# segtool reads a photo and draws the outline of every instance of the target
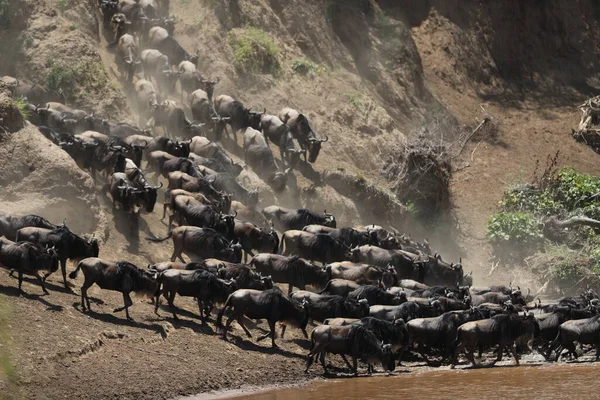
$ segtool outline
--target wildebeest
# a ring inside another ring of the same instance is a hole
[[[321,149],[322,143],[329,141],[328,135],[323,139],[318,138],[311,128],[306,117],[295,110],[289,108],[285,108],[279,112],[279,119],[285,123],[289,127],[291,132],[296,139],[303,150],[307,150],[309,154],[308,159],[309,163],[315,163]],[[305,160],[306,162],[306,153],[304,153]]]
[[[291,172],[291,168],[282,170],[277,163],[270,148],[266,142],[263,134],[249,126],[244,133],[244,144],[243,146],[245,161],[257,174],[260,177],[276,191],[283,191],[287,184],[288,176]]]
[[[149,213],[153,212],[157,197],[157,191],[163,186],[162,182],[156,186],[150,184],[136,164],[129,159],[126,159],[126,165],[125,172],[128,179],[132,182],[135,187],[141,191],[140,195],[138,197],[138,205],[143,206],[145,211]]]
[[[92,257],[80,261],[77,265],[76,269],[69,274],[69,279],[75,279],[81,269],[84,275],[84,282],[81,288],[81,306],[83,311],[85,311],[87,302],[87,310],[91,311],[89,296],[87,294],[87,290],[95,283],[102,289],[118,291],[123,294],[124,303],[124,307],[114,309],[113,313],[125,310],[127,319],[132,320],[127,309],[134,304],[130,296],[130,292],[139,292],[152,296],[158,287],[153,275],[149,272],[139,268],[133,264],[123,261],[112,262],[104,261],[98,258]]]
[[[137,227],[137,220],[138,214],[135,208],[138,202],[138,198],[143,192],[143,190],[139,189],[128,179],[126,174],[121,172],[113,173],[108,184],[108,189],[112,199],[113,214],[117,203],[119,203],[123,212],[128,214],[131,231],[132,234]]]
[[[346,297],[353,299],[367,299],[369,305],[398,305],[406,301],[406,295],[395,295],[390,293],[378,286],[374,285],[363,285],[348,293]]]
[[[292,292],[292,287],[296,287],[302,290],[306,289],[306,285],[313,285],[322,286],[329,278],[329,272],[326,268],[322,268],[315,265],[306,260],[296,256],[287,257],[275,254],[262,253],[253,257],[250,263],[256,270],[264,275],[271,276],[274,282],[288,284],[288,294]]]
[[[423,274],[423,282],[428,285],[436,285],[453,286],[463,284],[464,273],[461,259],[458,264],[444,262],[439,254],[436,253],[433,257],[428,257],[428,262],[425,266],[422,272]]]
[[[158,95],[154,86],[151,82],[143,79],[141,79],[135,82],[134,87],[136,95],[137,109],[139,116],[139,126],[144,127],[149,119],[154,116],[159,106],[159,100]]]
[[[548,343],[552,342],[557,337],[559,330],[559,326],[563,323],[569,320],[576,320],[581,319],[590,318],[594,315],[590,310],[584,309],[579,309],[568,307],[555,308],[551,313],[544,313],[535,315],[540,327],[540,339]]]
[[[361,285],[351,280],[334,278],[328,281],[324,288],[316,293],[321,294],[337,295],[346,297],[349,293],[362,286]],[[326,266],[329,267],[329,273],[331,270],[331,266]]]
[[[421,262],[417,256],[400,250],[387,250],[376,246],[366,245],[353,249],[353,258],[358,262],[364,263],[377,266],[384,267],[391,265],[395,268],[399,279],[412,278],[418,275],[426,261],[424,260]]]
[[[456,341],[457,340],[455,353],[453,358],[451,368],[456,364],[456,359],[459,353],[464,350],[467,357],[474,367],[476,364],[474,354],[476,348],[482,346],[491,346],[498,345],[498,356],[495,362],[501,361],[505,346],[509,347],[515,359],[517,366],[519,362],[514,342],[519,338],[525,335],[529,335],[535,337],[539,337],[539,325],[532,314],[524,316],[504,314],[500,314],[488,319],[468,322],[460,326],[457,331]]]
[[[150,130],[143,130],[138,127],[132,125],[128,123],[120,122],[122,123],[110,124],[109,127],[109,135],[113,136],[117,136],[123,138],[127,138],[131,136],[138,135],[146,137],[152,136]]]
[[[273,282],[271,276],[262,276],[259,271],[258,273],[245,264],[238,264],[214,259],[204,260],[204,265],[211,266],[217,264],[218,266],[217,275],[222,279],[233,279],[239,289],[246,289],[265,290],[273,288]]]
[[[190,153],[190,141],[188,140],[181,141],[177,140],[173,140],[167,137],[163,136],[155,136],[147,145],[145,149],[146,154],[149,154],[154,151],[163,151],[175,157],[187,157]]]
[[[473,306],[477,306],[486,303],[500,304],[504,304],[505,302],[510,301],[514,304],[518,304],[525,305],[526,303],[525,299],[521,293],[520,289],[513,289],[510,294],[504,294],[500,292],[489,292],[479,295],[470,294],[470,301]]]
[[[290,323],[299,327],[307,338],[306,328],[309,318],[306,302],[298,303],[293,300],[288,298],[279,289],[272,289],[261,291],[246,289],[241,289],[233,293],[227,300],[223,309],[219,312],[216,323],[217,329],[221,329],[224,340],[229,326],[235,319],[244,330],[248,337],[252,337],[250,333],[243,323],[243,317],[256,320],[267,319],[271,331],[258,339],[260,341],[270,335],[272,340],[272,347],[277,347],[275,343],[275,326],[276,322],[283,322]],[[224,327],[222,321],[223,315],[229,307],[232,311],[226,323]]]
[[[405,348],[408,344],[408,340],[409,338],[406,324],[401,318],[391,322],[372,317],[365,317],[356,322],[368,330],[374,333],[377,338],[382,342],[391,344],[393,353]]]
[[[261,253],[276,253],[279,246],[279,239],[276,232],[273,228],[268,229],[264,228],[260,228],[251,223],[235,220],[234,234],[240,243],[245,254],[244,258],[246,262],[248,254],[249,256],[254,257],[253,249]]]
[[[172,36],[170,36],[167,30],[161,27],[155,26],[150,29],[148,33],[148,41],[149,43],[148,48],[156,49],[167,56],[172,65],[178,65],[183,61],[189,61],[195,64],[197,64],[199,56],[197,52],[191,56]]]
[[[291,294],[291,298],[299,302],[303,300],[307,300],[309,305],[309,313],[312,320],[321,322],[328,318],[342,317],[349,318],[362,318],[369,315],[369,307],[367,299],[349,299],[341,296],[329,295],[321,295],[301,290]]]
[[[594,345],[596,348],[596,361],[600,360],[600,314],[589,318],[566,321],[559,326],[558,333],[556,337],[549,347],[548,351],[546,355],[546,359],[550,358],[552,352],[556,350],[556,361],[558,361],[564,349],[566,349],[576,358],[578,357],[575,346],[575,342],[582,344]]]
[[[326,211],[322,214],[315,213],[307,209],[289,209],[273,205],[264,208],[262,212],[266,219],[273,221],[277,230],[283,232],[290,230],[301,230],[306,226],[316,224],[332,228],[336,228],[336,222],[335,218],[332,214],[328,214]]]
[[[373,245],[377,245],[377,240],[376,235],[372,235],[366,232],[362,232],[352,228],[344,228],[338,229],[320,225],[313,224],[304,227],[302,230],[316,234],[327,234],[342,242],[347,246],[352,247],[372,244]]]
[[[182,226],[171,230],[165,238],[146,238],[153,242],[162,242],[172,237],[174,245],[174,250],[170,260],[174,262],[177,257],[183,262],[185,262],[181,254],[184,253],[194,255],[203,259],[210,258],[216,258],[237,263],[241,262],[242,255],[241,246],[228,241],[220,234],[212,229],[187,226]]]
[[[268,226],[269,223],[262,213],[250,206],[248,206],[239,201],[231,201],[231,208],[232,212],[237,212],[238,218],[243,221],[247,221],[252,223],[258,226]]]
[[[293,140],[293,136],[288,126],[281,121],[278,117],[272,115],[264,114],[261,117],[261,128],[266,140],[270,140],[279,147],[281,160],[287,165],[294,168],[298,161],[301,154],[305,154],[307,150],[297,149]]]
[[[138,52],[139,50],[136,40],[132,35],[124,34],[119,39],[117,45],[118,65],[120,66],[122,75],[127,82],[131,83],[136,72],[141,63]]]
[[[155,117],[156,124],[164,126],[167,134],[173,137],[183,136],[191,138],[191,137],[202,134],[203,124],[195,121],[190,121],[185,114],[184,110],[171,100],[164,100],[158,107]]]
[[[228,173],[209,172],[207,168],[199,168],[205,172],[206,179],[218,190],[232,194],[237,199],[250,207],[255,207],[259,200],[258,191],[254,190],[249,190],[238,183],[234,176]]]
[[[173,269],[169,269],[158,274],[157,279],[159,287],[155,294],[155,313],[158,313],[159,301],[159,297],[161,292],[167,299],[172,311],[174,319],[178,319],[175,310],[175,306],[173,302],[176,294],[188,297],[195,297],[198,303],[199,313],[203,323],[205,323],[213,307],[214,302],[221,303],[225,302],[230,294],[237,289],[235,283],[231,281],[224,281],[211,273],[200,269],[191,271]],[[207,316],[204,315],[204,308],[207,307]]]
[[[140,58],[144,74],[144,78],[148,80],[154,79],[161,93],[169,94],[173,92],[176,83],[180,73],[172,70],[167,56],[163,54],[159,51],[154,49],[145,49],[140,54]]]
[[[58,257],[60,261],[64,285],[68,288],[66,277],[66,260],[71,258],[71,260],[88,257],[97,257],[99,254],[99,249],[98,240],[92,236],[92,238],[82,237],[75,234],[65,225],[53,230],[43,228],[29,227],[22,228],[17,232],[16,241],[28,241],[43,246],[54,247],[57,251]]]
[[[306,259],[327,263],[344,260],[351,260],[351,255],[350,248],[339,241],[328,235],[324,234],[314,234],[307,232],[295,230],[289,230],[284,233],[280,242],[280,254],[287,255],[297,255]]]
[[[260,120],[261,116],[264,112],[260,112],[252,111],[251,108],[245,108],[241,102],[233,99],[232,97],[225,95],[219,95],[214,100],[214,109],[218,117],[226,120],[225,122],[230,125],[232,132],[233,138],[237,143],[237,136],[236,134],[238,130],[246,130],[246,128],[250,127],[256,130],[260,129]],[[220,140],[222,135],[221,132],[224,128],[224,122],[219,122],[217,129],[217,139]]]
[[[180,202],[175,201],[171,203],[173,207],[173,211],[177,213],[181,221],[184,220],[187,225],[203,228],[210,228],[215,230],[229,240],[233,240],[237,236],[235,233],[235,215],[224,214],[214,207],[209,205],[197,204],[180,204]]]
[[[23,275],[31,275],[37,278],[44,293],[49,294],[44,283],[45,277],[40,276],[40,271],[46,271],[50,274],[58,269],[58,256],[54,248],[43,248],[32,243],[25,242],[15,243],[0,235],[0,264],[13,271],[18,272],[18,291],[20,295],[24,293],[22,289]]]
[[[0,216],[0,236],[4,236],[11,240],[15,238],[18,230],[25,227],[35,227],[49,229],[55,229],[59,227],[58,225],[54,225],[44,218],[37,215],[14,216],[8,215]]]
[[[343,279],[350,280],[362,285],[382,285],[385,287],[391,287],[398,284],[396,272],[393,267],[389,266],[385,268],[377,267],[366,264],[359,264],[347,261],[330,263],[332,279]]]
[[[184,93],[191,94],[191,93],[201,89],[205,92],[208,102],[212,101],[214,90],[214,86],[220,81],[219,77],[215,82],[204,78],[196,68],[194,63],[188,61],[184,61],[179,64],[180,81],[182,92],[182,103],[183,99]],[[191,108],[191,101],[190,104],[190,109]]]
[[[411,301],[408,301],[399,305],[392,306],[386,305],[380,305],[370,306],[369,315],[376,318],[388,321],[393,321],[399,319],[401,319],[407,322],[411,320],[422,316],[419,305]]]
[[[317,327],[311,334],[311,349],[307,357],[306,364],[306,372],[314,362],[314,357],[320,354],[320,359],[325,373],[327,373],[327,368],[325,360],[325,354],[330,353],[343,355],[351,355],[353,362],[351,368],[354,374],[358,375],[357,366],[358,359],[365,360],[369,365],[369,372],[371,372],[371,364],[380,363],[385,371],[393,371],[395,368],[395,362],[391,345],[380,342],[374,334],[365,327],[359,324],[353,324],[346,326],[336,326],[322,325]]]
[[[224,201],[228,196],[224,193],[217,191],[207,179],[200,177],[193,177],[183,172],[175,171],[168,174],[169,185],[168,186],[168,191],[175,189],[181,189],[195,193],[202,193],[210,199],[221,201]]]
[[[233,161],[233,160],[222,147],[204,137],[195,137],[191,139],[190,147],[190,151],[202,157],[214,159],[220,162],[224,167],[233,177],[237,177],[241,173],[243,166]]]
[[[99,0],[99,7],[102,11],[103,17],[103,26],[105,29],[108,28],[113,15],[117,12],[118,5],[119,1],[117,0]]]
[[[427,361],[427,356],[423,350],[424,346],[431,347],[440,348],[442,352],[442,357],[449,357],[454,349],[457,332],[458,327],[467,322],[483,319],[483,315],[476,308],[471,310],[458,312],[448,312],[436,317],[411,319],[407,324],[408,331],[411,345],[416,343],[420,345],[420,352],[423,358]]]

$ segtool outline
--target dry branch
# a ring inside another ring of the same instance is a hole
[[[566,220],[559,220],[554,215],[544,220],[544,223],[546,227],[561,229],[567,228],[576,225],[582,225],[589,226],[595,228],[600,228],[600,221],[586,217],[572,217]]]

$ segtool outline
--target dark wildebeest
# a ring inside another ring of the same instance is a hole
[[[215,143],[204,137],[197,136],[191,139],[190,147],[190,151],[200,156],[217,160],[223,165],[226,171],[230,173],[233,177],[237,177],[243,169],[243,166],[233,161],[233,160],[222,147]]]
[[[575,320],[587,318],[591,318],[593,314],[590,310],[584,309],[577,309],[569,307],[561,307],[555,309],[549,313],[544,313],[535,315],[540,327],[540,339],[547,343],[550,343],[557,337],[560,325],[569,320]]]
[[[453,357],[451,368],[456,364],[458,354],[464,350],[467,357],[474,367],[477,365],[474,358],[474,353],[476,348],[484,346],[491,346],[498,345],[498,357],[493,363],[501,361],[505,346],[509,347],[515,359],[516,364],[519,365],[519,361],[514,343],[518,339],[523,336],[527,335],[535,337],[539,337],[539,326],[532,313],[524,317],[517,315],[500,314],[488,319],[468,322],[460,326],[457,331],[456,341],[457,340],[455,353]]]
[[[316,234],[328,234],[348,246],[351,247],[366,245],[377,245],[377,240],[376,235],[372,235],[366,232],[362,232],[352,228],[344,228],[338,229],[320,225],[313,224],[304,227],[302,230]]]
[[[387,250],[376,246],[366,245],[352,249],[354,259],[358,262],[364,263],[381,267],[386,267],[391,264],[396,270],[398,279],[412,278],[418,276],[424,265],[427,261],[425,260],[421,261],[419,256],[400,250]]]
[[[171,269],[160,273],[157,278],[160,290],[157,290],[155,294],[155,313],[158,314],[159,298],[161,292],[167,299],[172,311],[174,319],[178,319],[175,310],[176,308],[173,302],[176,294],[186,297],[196,297],[198,304],[199,312],[202,322],[205,323],[213,307],[213,302],[220,303],[225,302],[230,294],[237,289],[235,283],[231,281],[224,281],[213,274],[202,269],[190,271]],[[205,317],[203,309],[207,307],[207,313]]]
[[[329,280],[322,290],[321,290],[316,293],[320,294],[337,295],[346,297],[349,293],[362,286],[361,285],[351,280],[343,279],[336,279],[338,278]],[[331,271],[331,266],[328,265],[329,271]]]
[[[279,147],[281,160],[288,166],[294,168],[300,158],[301,153],[305,155],[307,150],[297,149],[294,143],[292,134],[288,126],[281,121],[278,117],[272,115],[264,114],[261,117],[261,129],[267,141],[270,140]]]
[[[259,131],[249,127],[245,130],[243,147],[244,153],[245,163],[249,165],[256,173],[260,177],[276,191],[283,191],[287,185],[288,175],[293,171],[289,168],[284,170],[280,168],[276,161],[270,148],[265,140],[264,135]]]
[[[115,13],[110,20],[110,28],[114,34],[114,40],[108,46],[113,46],[117,44],[119,40],[123,35],[129,31],[132,24],[123,13]],[[133,31],[130,33],[134,33]]]
[[[140,54],[140,58],[144,74],[144,78],[150,81],[153,78],[161,93],[168,94],[172,93],[174,91],[176,83],[179,77],[179,72],[172,70],[167,56],[154,49],[145,49]]]
[[[69,279],[75,279],[80,269],[83,270],[85,280],[81,288],[81,302],[82,310],[85,311],[87,302],[87,310],[91,311],[90,302],[87,291],[95,282],[102,289],[118,291],[123,294],[124,303],[124,307],[117,308],[112,312],[119,312],[125,310],[127,319],[132,320],[127,309],[134,304],[130,296],[130,292],[139,292],[152,296],[158,287],[153,274],[125,261],[109,262],[96,258],[87,258],[79,262],[75,270],[69,274]]]
[[[251,108],[247,109],[240,101],[235,100],[231,97],[226,95],[219,95],[214,100],[214,110],[219,118],[226,121],[226,123],[230,125],[234,141],[237,142],[237,130],[246,130],[246,128],[250,127],[257,130],[260,129],[260,121],[261,115],[265,112],[260,112],[252,111]],[[222,135],[222,131],[225,127],[223,121],[218,122],[216,137],[219,141]]]
[[[411,345],[416,343],[420,345],[419,349],[423,358],[428,362],[428,360],[424,351],[424,346],[440,348],[442,353],[443,358],[451,356],[454,349],[457,332],[458,327],[467,322],[483,319],[483,315],[476,308],[471,310],[458,312],[447,312],[437,317],[413,319],[407,323],[409,338],[409,342]]]
[[[246,205],[239,201],[231,201],[231,211],[237,212],[239,220],[250,222],[258,226],[263,226],[265,227],[270,225],[268,220],[263,216],[263,214],[252,207]]]
[[[372,285],[363,285],[347,294],[347,298],[356,299],[367,299],[369,305],[398,305],[406,301],[406,295],[395,295],[390,293],[378,286]]]
[[[120,0],[117,7],[117,12],[124,14],[127,20],[131,22],[130,27],[130,31],[138,36],[143,38],[145,35],[147,30],[147,26],[149,19],[145,14],[144,9],[142,5],[139,1],[133,0]]]
[[[237,199],[250,207],[254,207],[258,202],[258,191],[254,190],[249,190],[239,184],[232,174],[226,173],[209,172],[207,168],[200,166],[200,170],[204,171],[207,180],[218,190],[229,193]]]
[[[110,124],[109,129],[109,135],[113,136],[117,136],[123,138],[127,138],[131,136],[138,135],[145,137],[151,137],[152,133],[150,130],[143,130],[138,127],[132,125],[128,123],[122,123]]]
[[[391,322],[372,317],[365,317],[356,322],[375,334],[376,337],[382,342],[392,344],[392,352],[397,352],[402,349],[404,349],[408,345],[409,337],[406,324],[401,318]]]
[[[103,17],[103,28],[107,29],[113,16],[117,12],[119,0],[99,0],[99,7],[102,11]]]
[[[290,230],[301,230],[306,226],[315,224],[322,225],[327,227],[336,228],[336,222],[335,218],[332,214],[328,214],[326,211],[322,214],[315,213],[307,209],[289,209],[273,205],[264,208],[262,212],[266,219],[272,221],[278,231],[283,232]]]
[[[210,228],[215,230],[229,240],[236,238],[235,229],[235,215],[224,214],[214,207],[209,205],[197,204],[180,204],[180,202],[172,202],[173,211],[177,213],[181,221],[183,218],[187,225],[203,228]]]
[[[23,274],[34,276],[37,278],[44,293],[49,294],[45,287],[44,281],[46,279],[40,275],[40,271],[48,271],[47,275],[58,269],[58,256],[54,248],[43,248],[32,243],[25,242],[15,243],[0,235],[0,265],[18,273],[18,289],[19,295],[25,294],[22,289]]]
[[[149,43],[148,48],[156,49],[167,56],[172,65],[178,65],[183,61],[189,61],[195,64],[197,64],[199,56],[197,51],[195,54],[191,55],[184,49],[181,46],[172,36],[170,36],[167,30],[161,27],[155,26],[150,29],[148,33],[148,41]]]
[[[136,210],[136,206],[139,202],[138,198],[143,194],[143,190],[139,189],[128,179],[126,174],[121,172],[113,173],[108,184],[108,189],[112,199],[112,208],[114,213],[116,208],[116,204],[119,203],[123,212],[125,212],[128,216],[132,235],[137,227],[138,212]]]
[[[336,326],[322,325],[317,327],[311,334],[311,349],[307,357],[306,364],[306,373],[314,361],[314,357],[320,354],[320,360],[325,373],[327,374],[327,368],[325,360],[326,353],[339,354],[343,356],[348,355],[352,357],[353,363],[350,367],[355,375],[358,375],[357,366],[358,358],[366,361],[369,365],[369,374],[372,369],[372,364],[380,363],[385,371],[393,371],[395,368],[395,361],[391,345],[380,342],[374,333],[368,330],[366,327],[359,324],[353,324],[346,326]],[[343,358],[348,363],[345,357]]]
[[[181,137],[181,136],[190,138],[202,134],[204,124],[198,123],[195,121],[190,121],[185,114],[184,110],[173,101],[169,100],[165,100],[158,107],[155,117],[156,125],[164,126],[167,135],[174,137]]]
[[[351,260],[351,254],[350,248],[339,241],[328,235],[324,234],[316,234],[295,230],[291,230],[284,233],[280,242],[280,254],[287,255],[297,255],[306,259],[328,263],[344,260]]]
[[[72,260],[89,257],[97,257],[99,254],[98,240],[94,237],[90,238],[78,236],[69,230],[64,224],[63,226],[53,230],[42,228],[28,227],[20,229],[17,233],[16,237],[16,241],[26,241],[38,244],[44,246],[54,247],[57,251],[61,266],[61,270],[65,287],[68,288],[66,277],[66,259]]]
[[[322,286],[329,278],[329,273],[327,269],[315,265],[304,259],[297,256],[285,257],[280,255],[263,253],[253,257],[249,264],[262,274],[271,276],[274,282],[288,284],[288,295],[291,294],[292,287],[296,287],[302,290],[306,290],[306,285],[311,285]]]
[[[578,356],[576,352],[575,342],[582,344],[594,345],[596,348],[596,361],[600,360],[600,314],[589,318],[566,321],[559,326],[558,333],[556,337],[549,347],[548,351],[546,355],[546,359],[550,358],[552,352],[556,350],[556,361],[558,361],[564,349],[567,349],[576,359]]]
[[[280,111],[279,118],[282,121],[289,127],[291,132],[296,139],[303,150],[307,150],[309,154],[308,159],[309,163],[315,163],[321,149],[322,143],[327,142],[329,138],[327,136],[323,139],[318,138],[311,128],[306,117],[295,110],[289,108],[285,108]],[[307,160],[306,153],[304,153],[305,161]]]
[[[263,276],[258,272],[256,272],[246,265],[226,262],[214,259],[205,260],[204,264],[210,266],[211,264],[218,265],[217,275],[222,279],[233,279],[239,289],[246,289],[265,290],[273,288],[273,282],[270,276]]]
[[[212,258],[216,258],[237,263],[241,262],[242,255],[241,245],[227,241],[227,239],[213,229],[187,226],[182,226],[171,230],[165,238],[146,238],[153,242],[162,242],[172,237],[174,245],[174,250],[170,260],[174,262],[177,257],[183,262],[185,262],[181,254],[184,253],[197,256],[203,259]]]
[[[224,340],[229,326],[235,319],[244,330],[248,337],[252,337],[250,333],[243,323],[243,317],[256,320],[267,319],[270,328],[270,332],[259,338],[258,341],[262,340],[271,335],[272,343],[272,347],[278,347],[275,343],[275,326],[276,322],[286,322],[298,326],[307,338],[306,328],[309,319],[309,315],[307,309],[308,305],[304,302],[299,304],[293,300],[288,298],[279,289],[272,289],[261,291],[246,289],[242,289],[236,291],[228,298],[224,307],[219,313],[217,318],[216,325],[217,329],[222,330],[222,336]],[[228,308],[232,308],[232,312],[224,327],[222,323],[222,316]]]
[[[228,201],[230,207],[230,196],[225,193],[217,191],[207,179],[200,177],[196,178],[179,171],[177,171],[168,173],[168,179],[169,183],[168,190],[181,189],[195,193],[202,193],[210,199],[222,202]],[[224,211],[228,209],[228,207],[221,207]]]
[[[0,216],[0,236],[4,236],[11,240],[15,238],[18,230],[25,227],[35,227],[49,229],[55,229],[60,226],[51,223],[42,217],[36,215],[14,216],[7,215],[5,216]]]
[[[504,294],[500,292],[488,292],[481,295],[469,295],[472,306],[477,306],[486,303],[490,303],[497,304],[501,305],[508,301],[512,301],[512,304],[519,305],[525,305],[526,303],[525,299],[521,293],[520,289],[515,289],[509,294]]]
[[[350,299],[340,296],[323,295],[301,290],[291,294],[291,298],[299,302],[303,300],[307,300],[309,304],[309,313],[312,320],[321,322],[328,318],[344,317],[347,318],[362,318],[369,315],[369,307],[367,299]]]
[[[190,140],[181,141],[177,140],[173,140],[167,137],[163,136],[156,136],[148,143],[145,149],[145,152],[147,155],[154,151],[163,151],[175,157],[187,157],[190,153]]]
[[[399,319],[401,319],[407,322],[411,320],[422,316],[420,306],[414,302],[408,301],[397,306],[379,305],[371,306],[369,310],[369,315],[376,318],[388,321],[393,321]]]
[[[330,263],[332,279],[344,279],[353,281],[361,285],[382,285],[385,287],[391,287],[397,285],[398,281],[395,269],[390,266],[382,268],[366,264],[359,264],[347,261]]]
[[[248,222],[243,222],[236,219],[235,221],[234,234],[244,250],[244,260],[246,263],[248,254],[249,256],[254,257],[253,249],[261,253],[277,253],[279,245],[279,239],[274,229],[259,228],[253,224]]]
[[[463,284],[464,274],[461,259],[458,264],[444,262],[439,254],[436,253],[433,257],[429,257],[429,261],[425,266],[422,272],[423,274],[423,282],[428,285],[442,285],[450,287]]]
[[[157,192],[163,185],[161,181],[157,187],[150,184],[136,164],[127,158],[125,172],[127,177],[141,192],[138,198],[138,205],[145,208],[143,209],[149,213],[153,212],[156,202],[158,193]]]

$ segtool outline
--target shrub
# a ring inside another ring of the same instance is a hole
[[[58,93],[63,92],[66,94],[71,92],[75,83],[75,72],[73,68],[65,66],[53,64],[49,72],[46,77],[46,84],[50,90],[54,91]]]
[[[363,108],[363,101],[362,97],[358,94],[354,93],[344,93],[344,95],[343,95],[349,103],[359,110]]]
[[[529,186],[518,186],[507,190],[499,204],[501,210],[515,212],[529,212],[539,216],[544,216],[555,213],[559,210],[561,204],[556,202],[548,191],[541,191]]]
[[[62,93],[65,97],[70,98],[77,94],[77,88],[82,89],[85,91],[102,92],[107,86],[109,82],[106,74],[101,63],[97,62],[82,61],[73,66],[69,66],[55,63],[53,59],[49,58],[45,61],[50,64],[50,70],[46,77],[46,84],[48,88],[57,93]]]
[[[500,212],[492,216],[488,222],[488,227],[487,234],[493,243],[517,245],[530,245],[538,242],[543,238],[543,234],[538,226],[538,222],[533,215],[519,212]]]
[[[564,205],[566,209],[570,211],[579,208],[585,207],[593,203],[590,199],[591,196],[600,192],[600,178],[586,174],[579,173],[572,168],[566,167],[557,172],[557,177],[549,189],[553,191],[554,197]]]
[[[318,65],[310,61],[304,60],[295,60],[292,65],[292,69],[297,73],[301,75],[306,75],[310,73],[319,73],[326,72],[326,68]]]
[[[28,120],[30,116],[30,113],[28,109],[27,111],[26,105],[27,107],[27,102],[24,98],[20,98],[15,100],[15,104],[20,113],[23,120]]]
[[[249,28],[237,33],[231,32],[229,37],[229,41],[234,51],[234,63],[238,71],[245,73],[268,73],[278,76],[281,72],[281,66],[278,60],[279,49],[270,35],[260,29],[254,28]]]

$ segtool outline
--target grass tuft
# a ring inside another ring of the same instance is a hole
[[[234,64],[237,70],[246,74],[260,73],[278,76],[282,73],[282,69],[278,59],[279,49],[272,37],[267,33],[257,28],[247,28],[242,31],[230,33],[229,42],[234,51]]]

